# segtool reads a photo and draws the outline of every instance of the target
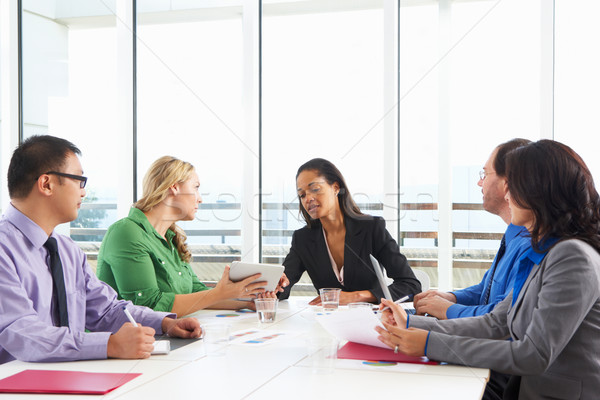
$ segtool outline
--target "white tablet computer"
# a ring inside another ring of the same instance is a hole
[[[272,264],[250,263],[235,261],[230,265],[230,279],[235,282],[242,280],[257,273],[261,273],[263,276],[252,282],[266,281],[265,290],[268,291],[274,291],[284,271],[284,266]]]
[[[372,255],[370,255],[370,257],[371,261],[379,282],[385,298],[388,300],[393,301],[393,299],[390,292],[383,274],[382,269],[377,259]]]

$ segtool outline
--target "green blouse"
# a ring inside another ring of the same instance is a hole
[[[118,294],[120,299],[130,300],[135,304],[149,307],[157,311],[171,311],[176,294],[187,294],[209,289],[198,278],[188,263],[182,261],[172,241],[175,235],[174,231],[168,230],[165,235],[167,239],[162,238],[150,223],[142,211],[136,208],[131,208],[129,216],[116,222],[110,226],[102,242],[98,257],[97,274],[100,279],[113,287]]]

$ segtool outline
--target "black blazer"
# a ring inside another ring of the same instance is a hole
[[[341,285],[333,271],[320,221],[313,221],[311,229],[307,226],[295,231],[293,235],[290,251],[283,263],[290,285],[278,296],[281,300],[289,297],[291,288],[300,278],[303,272],[307,271],[316,289],[328,287],[340,288],[344,291],[368,290],[380,301],[383,294],[368,254],[373,255],[387,271],[387,276],[393,279],[393,283],[388,287],[394,300],[410,294],[418,294],[421,290],[421,286],[412,271],[404,255],[400,253],[398,245],[385,228],[385,221],[379,217],[367,216],[357,219],[346,216],[345,221],[346,228],[344,258],[344,285]]]

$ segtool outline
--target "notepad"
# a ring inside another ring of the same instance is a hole
[[[43,370],[26,370],[21,372],[0,380],[0,393],[37,393],[60,394],[97,394],[101,395],[110,392],[140,375],[140,373],[97,373],[73,371]]]
[[[153,345],[154,345],[154,350],[150,353],[153,355],[165,355],[170,353],[170,341],[168,340],[156,340]]]

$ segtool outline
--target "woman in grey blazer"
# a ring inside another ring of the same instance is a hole
[[[510,206],[513,224],[525,226],[531,234],[532,247],[518,262],[518,270],[513,292],[490,313],[479,317],[439,321],[433,318],[413,316],[408,318],[401,308],[383,301],[393,309],[383,316],[385,329],[378,329],[381,341],[397,351],[412,355],[426,355],[432,359],[485,368],[512,375],[504,393],[504,398],[535,399],[597,399],[600,395],[600,208],[600,200],[588,168],[577,154],[563,144],[548,140],[541,140],[511,152],[507,158],[508,178],[507,200]]]

